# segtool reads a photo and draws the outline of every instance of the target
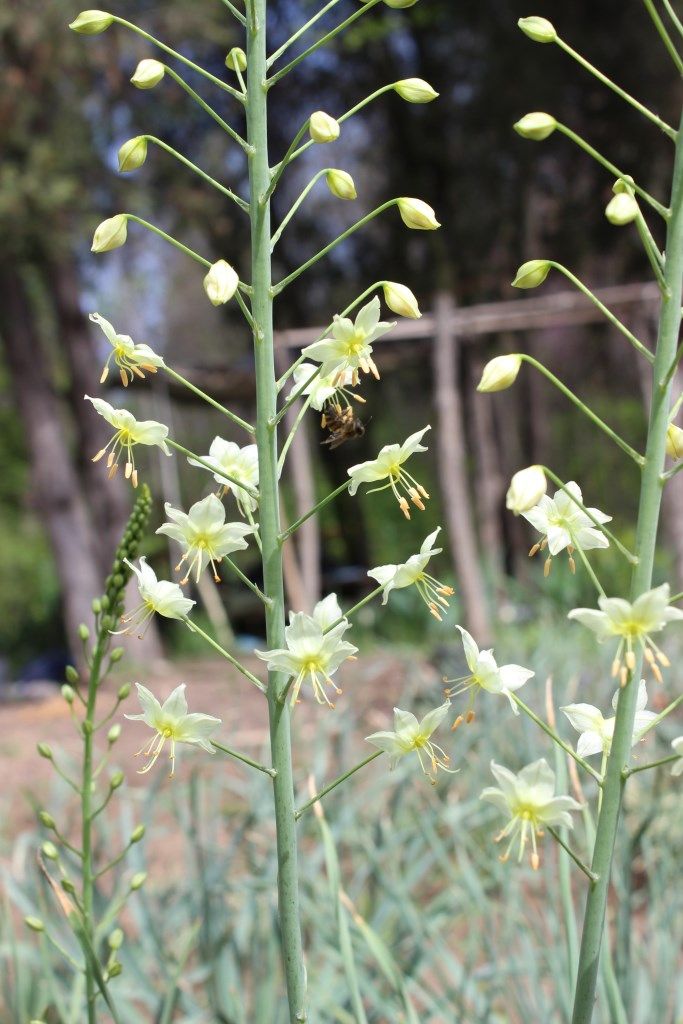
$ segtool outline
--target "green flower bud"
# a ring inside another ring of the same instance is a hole
[[[114,745],[118,740],[121,734],[121,725],[117,723],[112,725],[107,734],[107,741],[110,746]]]
[[[124,648],[120,647],[113,649],[110,654],[110,663],[114,664],[118,663],[124,656],[125,652]]]
[[[98,615],[101,610],[101,601],[98,597],[92,600],[91,607],[94,615]]]
[[[633,194],[634,179],[629,175],[617,179],[614,184],[612,190],[614,194],[626,193]]]
[[[68,683],[75,684],[79,682],[79,674],[74,666],[70,665],[67,665],[65,671],[65,677]]]
[[[613,196],[605,210],[605,216],[614,226],[623,226],[630,223],[635,220],[639,213],[639,208],[638,203],[634,196],[626,192],[620,192]]]
[[[61,886],[63,890],[67,893],[71,895],[75,894],[75,888],[74,884],[70,880],[65,878],[61,880]]]
[[[85,642],[89,639],[90,635],[90,631],[86,624],[82,623],[78,626],[78,634],[81,640]]]
[[[410,103],[419,104],[429,103],[438,97],[439,93],[435,91],[429,83],[422,79],[418,78],[409,78],[411,79],[400,80],[394,84],[394,89],[401,98]]]
[[[401,316],[414,319],[419,319],[422,315],[416,298],[413,292],[405,285],[395,282],[386,281],[383,285],[384,300],[389,309]]]
[[[442,225],[437,221],[434,211],[431,206],[419,199],[407,197],[401,197],[397,201],[399,211],[404,224],[409,228],[415,230],[436,230]]]
[[[45,929],[45,925],[41,919],[33,916],[28,916],[24,918],[25,924],[32,930],[36,932],[43,932]]]
[[[340,125],[336,120],[326,113],[322,111],[316,111],[311,115],[309,123],[309,134],[313,142],[320,144],[331,143],[339,137],[340,133]]]
[[[247,67],[247,57],[245,51],[238,47],[233,47],[226,56],[225,61],[226,67],[230,70],[244,72]]]
[[[125,778],[124,773],[118,769],[112,776],[110,780],[110,790],[114,791],[120,787],[123,783]]]
[[[131,691],[131,683],[124,683],[119,689],[117,693],[117,699],[120,701],[124,701],[129,695]]]
[[[146,880],[147,876],[147,872],[140,872],[135,874],[132,878],[130,882],[130,890],[135,891],[139,890],[144,884]]]
[[[144,824],[140,824],[135,828],[131,834],[130,839],[130,843],[134,844],[142,840],[144,836],[145,832],[145,828]]]
[[[56,861],[59,857],[59,852],[54,844],[50,841],[46,841],[41,846],[41,851],[44,857],[50,860]]]
[[[61,688],[61,694],[66,703],[70,705],[75,701],[76,694],[73,688],[69,684],[64,684]]]
[[[101,607],[101,611],[107,611],[110,606],[110,602],[109,598],[106,594],[100,599]]]
[[[154,59],[147,58],[140,61],[137,66],[134,74],[130,81],[137,88],[142,90],[154,88],[163,78],[165,74],[165,68],[162,63]]]
[[[124,933],[120,928],[116,928],[108,937],[108,945],[110,949],[115,951],[121,948],[124,940]]]
[[[41,810],[38,815],[40,821],[44,827],[54,830],[56,826],[56,823],[54,819],[47,811]]]
[[[488,362],[484,368],[481,379],[476,390],[481,393],[494,393],[509,388],[516,380],[522,361],[521,354],[510,354],[496,357]]]
[[[113,586],[117,589],[122,589],[124,586],[126,581],[123,575],[118,573],[113,576]]]
[[[417,0],[384,0],[385,4],[391,8],[398,9],[405,9],[410,7],[417,3]]]
[[[338,169],[329,169],[326,174],[326,182],[331,193],[336,197],[343,200],[353,200],[357,198],[357,194],[355,186],[352,176],[345,171]]]
[[[518,19],[517,23],[522,32],[528,37],[534,41],[542,43],[554,43],[557,39],[557,33],[554,27],[550,21],[542,17],[536,16],[531,16]]]
[[[544,260],[532,260],[526,262],[519,268],[515,277],[512,283],[512,287],[523,289],[531,289],[536,287],[543,283],[547,277],[551,267],[550,261]]]
[[[41,757],[48,760],[52,760],[53,756],[51,748],[47,744],[43,742],[39,742],[37,745],[37,751]]]
[[[118,976],[122,973],[123,969],[122,965],[119,961],[114,961],[108,968],[107,973],[106,971],[108,979],[114,978]]]
[[[539,112],[533,112],[526,115],[513,125],[515,131],[522,137],[536,141],[541,141],[545,139],[553,133],[557,127],[557,123],[556,119],[547,113]]]
[[[87,719],[81,723],[81,731],[83,736],[89,736],[93,734],[94,728],[93,723]]]
[[[125,214],[117,214],[99,224],[95,231],[91,247],[91,251],[98,253],[108,252],[124,245],[127,237],[127,218]]]
[[[80,34],[98,34],[103,32],[112,24],[114,19],[112,15],[106,12],[97,10],[88,10],[80,13],[72,23],[68,26],[71,30]]]
[[[147,156],[147,140],[146,136],[139,136],[130,139],[123,143],[119,149],[118,153],[119,171],[123,173],[129,172],[137,169],[144,164]]]

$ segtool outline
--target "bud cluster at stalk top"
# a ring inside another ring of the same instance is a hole
[[[142,485],[116,551],[111,572],[105,582],[105,591],[101,602],[102,610],[106,616],[112,618],[112,626],[123,610],[124,590],[131,573],[124,559],[133,560],[137,558],[141,539],[147,525],[152,505],[151,493],[147,485]]]

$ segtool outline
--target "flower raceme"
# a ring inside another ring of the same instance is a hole
[[[170,742],[170,753],[169,757],[171,764],[170,776],[174,776],[175,764],[175,743],[185,743],[199,746],[209,753],[215,753],[209,737],[221,723],[221,719],[200,713],[188,713],[188,707],[185,695],[185,683],[176,687],[162,705],[152,693],[140,683],[136,683],[137,693],[143,713],[133,715],[125,714],[125,718],[132,721],[142,721],[154,731],[154,736],[148,745],[142,748],[135,756],[143,755],[149,760],[139,771],[140,775],[151,771],[166,743]]]
[[[585,757],[598,753],[609,755],[614,731],[615,716],[605,719],[599,709],[589,704],[579,703],[565,706],[561,708],[571,724],[580,734],[577,744],[578,756]],[[644,736],[653,721],[657,717],[655,713],[646,710],[647,700],[647,691],[645,681],[641,680],[639,685],[632,737],[632,746],[636,745]],[[621,690],[616,690],[612,700],[612,708],[616,712]]]
[[[182,620],[188,615],[195,601],[185,597],[179,585],[170,581],[158,580],[154,571],[147,563],[145,555],[139,558],[139,569],[126,558],[125,563],[136,576],[141,603],[128,615],[122,616],[121,621],[125,628],[121,632],[126,634],[140,628],[144,631],[155,613],[167,618]]]
[[[233,492],[239,509],[242,515],[253,512],[257,508],[258,500],[254,493],[258,490],[259,478],[258,455],[256,444],[241,447],[234,442],[227,441],[217,435],[211,444],[208,455],[203,456],[204,463],[208,463],[215,470],[214,479],[223,487],[223,493]],[[207,470],[207,466],[192,458],[188,458],[189,464]],[[226,480],[224,473],[234,481]]]
[[[538,504],[527,511],[521,513],[542,536],[541,540],[532,546],[529,556],[548,549],[549,556],[545,564],[545,576],[549,574],[553,558],[566,548],[568,552],[570,568],[573,574],[575,566],[572,554],[575,547],[583,551],[609,547],[608,538],[593,524],[596,519],[600,524],[610,522],[612,518],[596,508],[589,508],[590,517],[580,506],[583,502],[582,492],[578,484],[570,480],[563,489],[559,489],[552,498],[545,494]]]
[[[662,678],[659,666],[669,667],[669,660],[652,639],[652,634],[662,631],[669,622],[683,620],[683,611],[669,605],[670,589],[667,583],[644,593],[632,603],[620,598],[601,597],[598,601],[599,610],[584,608],[573,609],[567,617],[579,622],[594,632],[599,642],[618,637],[618,646],[612,665],[612,677],[619,676],[622,687],[627,683],[628,674],[636,668],[636,653],[633,646],[639,646],[656,679],[660,682]]]
[[[413,453],[428,451],[427,447],[420,443],[427,430],[431,429],[429,425],[409,436],[402,444],[385,445],[375,459],[351,467],[347,471],[351,479],[349,493],[354,496],[360,484],[387,481],[380,486],[372,489],[367,493],[372,493],[391,488],[405,517],[410,520],[410,510],[407,498],[400,492],[400,488],[407,494],[414,505],[421,510],[425,508],[423,499],[429,499],[429,494],[403,466]]]
[[[285,648],[254,652],[267,663],[269,670],[285,673],[294,680],[291,686],[291,704],[297,703],[303,682],[310,682],[316,702],[335,708],[324,687],[329,686],[340,696],[342,691],[336,686],[331,677],[345,660],[356,655],[358,648],[342,639],[350,624],[345,618],[333,624],[341,615],[335,596],[331,594],[325,601],[319,602],[311,615],[290,612],[289,624],[285,629]]]
[[[439,768],[452,774],[454,770],[449,767],[449,758],[440,746],[433,743],[431,739],[432,735],[449,713],[451,705],[447,702],[430,712],[420,721],[411,713],[394,707],[394,730],[377,732],[368,736],[365,740],[390,755],[390,770],[394,769],[402,758],[413,751],[418,757],[423,771],[432,784],[436,783],[437,772]],[[427,766],[423,758],[423,752],[428,760]]]
[[[425,539],[418,554],[412,555],[404,564],[379,566],[369,571],[367,575],[376,580],[383,589],[382,604],[386,604],[392,590],[399,589],[414,585],[432,614],[438,621],[442,621],[441,611],[450,607],[446,598],[454,594],[453,588],[444,584],[425,571],[431,557],[440,553],[442,549],[433,547],[440,530],[440,526]]]
[[[107,379],[110,363],[112,359],[119,368],[121,381],[124,387],[133,382],[136,375],[144,380],[145,375],[144,371],[156,374],[157,368],[164,365],[163,358],[155,354],[151,348],[144,344],[135,344],[130,336],[119,334],[115,331],[111,323],[98,313],[91,313],[88,318],[100,327],[112,348],[104,366],[100,380],[101,385]]]
[[[580,805],[571,796],[555,796],[555,774],[543,758],[526,766],[517,774],[492,761],[491,770],[499,786],[485,788],[481,794],[481,799],[489,801],[511,819],[496,837],[496,843],[509,837],[509,844],[500,859],[507,862],[514,842],[519,836],[519,850],[518,861],[522,859],[529,839],[532,845],[531,864],[534,870],[538,869],[540,862],[536,838],[542,835],[544,826],[573,828],[573,823],[570,812],[580,809]]]
[[[138,444],[158,447],[168,456],[172,455],[166,443],[169,428],[155,420],[138,421],[128,410],[114,408],[105,400],[84,395],[91,402],[95,409],[115,430],[115,434],[105,447],[93,457],[92,462],[99,461],[108,451],[107,466],[110,478],[114,476],[118,468],[120,456],[125,453],[125,477],[130,480],[135,488],[138,483],[138,475],[134,460],[133,449]]]
[[[444,681],[456,684],[445,692],[449,700],[470,689],[470,704],[464,719],[469,723],[474,719],[473,705],[478,690],[482,689],[494,694],[501,694],[507,697],[514,713],[519,715],[519,711],[511,695],[515,691],[522,687],[536,673],[516,664],[498,665],[493,655],[493,649],[481,651],[469,632],[459,625],[457,627],[461,635],[466,660],[470,674],[461,678]],[[451,728],[456,729],[463,721],[463,715],[459,715]]]
[[[372,357],[373,344],[394,327],[396,323],[380,322],[380,299],[376,297],[360,309],[354,321],[347,317],[335,316],[331,330],[331,337],[325,338],[310,345],[302,350],[302,355],[322,364],[321,375],[328,378],[335,370],[339,375],[348,370],[352,371],[352,384],[357,385],[359,369],[366,373],[372,373],[375,378],[379,380],[379,373]]]
[[[214,493],[192,505],[188,513],[175,509],[169,502],[165,503],[166,516],[173,521],[164,523],[155,533],[168,536],[179,543],[184,553],[174,571],[179,571],[186,562],[186,573],[180,584],[186,584],[193,572],[198,583],[201,572],[211,564],[215,582],[220,582],[217,565],[225,555],[247,548],[246,536],[254,532],[254,526],[240,522],[226,523],[224,505]]]

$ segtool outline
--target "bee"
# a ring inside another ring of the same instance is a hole
[[[343,407],[338,403],[328,405],[322,415],[321,426],[329,431],[329,436],[320,442],[333,450],[350,440],[362,437],[365,432],[365,425],[355,414],[351,406]]]

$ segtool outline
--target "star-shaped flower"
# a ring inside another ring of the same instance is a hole
[[[92,403],[96,411],[116,430],[110,442],[93,457],[92,462],[98,461],[109,451],[107,466],[110,478],[114,476],[118,468],[120,455],[125,454],[125,477],[130,480],[135,488],[138,483],[138,475],[134,460],[133,449],[136,445],[157,446],[168,456],[172,455],[166,443],[169,431],[164,424],[151,420],[144,421],[138,420],[127,410],[114,408],[105,400],[83,396]]]
[[[449,699],[470,689],[470,698],[469,709],[465,717],[469,723],[474,719],[473,705],[478,690],[482,689],[494,694],[502,694],[507,697],[514,713],[520,714],[511,694],[523,686],[536,673],[516,664],[498,666],[491,649],[480,651],[471,634],[461,626],[456,625],[461,635],[466,661],[471,675],[445,682],[457,684],[446,692]],[[459,715],[452,728],[459,726],[464,719]]]
[[[133,382],[135,376],[145,379],[145,372],[156,373],[158,367],[164,365],[163,358],[154,353],[148,345],[142,344],[135,344],[130,336],[117,334],[111,323],[104,318],[98,313],[91,313],[88,318],[100,327],[111,346],[112,350],[107,359],[99,382],[103,384],[108,375],[110,363],[112,359],[119,368],[121,380],[124,387]]]
[[[432,547],[440,531],[440,526],[425,539],[418,554],[413,555],[403,564],[379,566],[369,571],[368,576],[375,579],[383,589],[382,604],[386,605],[391,591],[414,585],[432,614],[437,620],[442,621],[441,612],[443,608],[448,608],[449,604],[446,598],[453,595],[454,591],[452,587],[445,585],[425,570],[432,556],[441,553],[442,549]]]
[[[617,637],[619,641],[612,667],[612,677],[619,675],[624,686],[629,672],[635,670],[636,656],[633,647],[639,645],[656,678],[661,682],[661,673],[657,662],[665,667],[669,667],[669,660],[652,639],[651,634],[662,631],[669,622],[683,619],[683,611],[669,606],[670,589],[667,583],[644,593],[632,603],[620,598],[601,597],[598,601],[600,610],[581,608],[570,611],[568,617],[579,622],[594,632],[600,642]]]
[[[355,385],[358,381],[358,370],[369,373],[379,380],[379,373],[372,357],[373,345],[377,340],[393,328],[396,323],[380,322],[380,299],[376,296],[360,310],[354,321],[346,317],[335,316],[331,330],[332,336],[316,342],[304,348],[302,354],[307,357],[321,363],[323,376],[328,376],[334,371],[341,373],[347,370],[352,371],[352,380]]]
[[[154,765],[167,741],[170,741],[171,777],[175,772],[175,743],[184,743],[197,745],[209,753],[215,753],[209,738],[221,723],[221,719],[200,713],[189,713],[185,692],[186,685],[182,684],[175,688],[162,705],[152,693],[140,683],[136,683],[137,695],[143,710],[141,714],[125,715],[128,720],[142,721],[156,732],[150,743],[137,752],[136,756],[141,754],[150,759],[139,771],[140,775],[149,772]]]
[[[346,389],[352,384],[353,371],[349,370],[340,371],[336,369],[325,375],[317,367],[311,363],[304,362],[295,368],[293,375],[294,384],[288,396],[289,400],[296,392],[310,397],[310,406],[317,411],[322,411],[332,398],[340,392],[358,401],[364,400]]]
[[[258,500],[255,494],[258,490],[259,478],[258,453],[256,443],[242,447],[217,436],[211,444],[208,455],[202,458],[217,470],[213,477],[223,488],[224,492],[233,492],[241,513],[245,515],[252,512],[257,508]],[[194,459],[188,458],[189,464],[206,470],[206,466]],[[227,474],[235,483],[227,481],[221,473]]]
[[[331,600],[327,606],[320,602],[312,615],[290,612],[289,624],[284,630],[286,647],[267,651],[255,651],[258,657],[265,661],[271,671],[283,672],[293,679],[291,700],[293,704],[297,702],[301,687],[305,681],[310,681],[316,701],[334,707],[325,690],[326,685],[332,687],[338,696],[342,692],[334,683],[331,677],[346,659],[355,655],[358,649],[341,638],[350,626],[346,618],[332,628],[330,619],[336,610]]]
[[[381,486],[371,489],[368,494],[391,488],[405,517],[410,520],[410,511],[408,502],[404,495],[399,493],[399,487],[409,496],[414,505],[421,510],[425,508],[423,499],[429,499],[429,494],[403,466],[413,453],[428,451],[427,447],[420,443],[425,433],[430,429],[430,425],[409,436],[403,444],[384,445],[375,459],[351,467],[347,471],[351,479],[349,493],[354,496],[361,483],[372,483],[387,480]]]
[[[394,707],[394,730],[378,732],[366,737],[367,741],[390,755],[390,770],[394,769],[402,758],[408,753],[415,752],[419,760],[423,771],[432,784],[436,783],[437,772],[439,768],[452,774],[454,770],[449,768],[449,758],[441,747],[431,742],[431,736],[449,713],[450,704],[447,702],[430,712],[420,721],[411,713]],[[423,758],[423,751],[429,761],[426,766]]]
[[[579,703],[561,707],[573,727],[581,734],[577,744],[577,752],[582,758],[598,753],[609,755],[614,731],[615,716],[605,719],[599,709],[589,704]],[[643,738],[653,720],[657,717],[655,713],[645,710],[647,702],[646,682],[642,679],[639,685],[632,739],[633,747]],[[616,690],[612,700],[612,708],[616,713],[620,690]]]
[[[125,564],[130,568],[137,578],[139,594],[142,599],[141,604],[129,614],[122,617],[121,621],[127,627],[121,632],[128,633],[137,628],[146,627],[155,613],[171,619],[184,619],[189,613],[195,601],[185,597],[179,585],[170,581],[158,580],[154,570],[147,564],[145,555],[139,558],[139,568],[132,564],[128,559],[124,559]]]
[[[537,846],[537,836],[542,835],[544,826],[573,828],[573,823],[570,812],[580,809],[580,805],[570,796],[555,796],[555,774],[543,758],[528,765],[517,774],[492,761],[491,770],[500,787],[485,787],[480,798],[491,802],[511,819],[496,838],[496,843],[510,836],[507,849],[500,859],[506,861],[516,837],[519,836],[519,861],[523,857],[528,840],[532,843],[531,865],[535,871],[540,863]]]
[[[532,556],[548,547],[549,557],[546,563],[545,575],[549,573],[551,565],[551,559],[566,548],[569,554],[570,571],[576,571],[572,554],[575,547],[584,551],[599,548],[608,548],[609,541],[602,531],[596,528],[593,521],[572,498],[583,504],[582,492],[578,484],[573,481],[566,483],[566,490],[559,489],[552,498],[545,494],[536,506],[529,510],[521,513],[543,536],[542,540],[533,546],[529,552]],[[596,508],[590,508],[589,511],[600,524],[610,522],[612,518]]]
[[[220,582],[217,565],[224,556],[248,547],[245,537],[254,532],[254,526],[240,522],[225,523],[225,510],[223,504],[215,494],[210,494],[192,506],[187,514],[165,502],[165,513],[173,522],[164,523],[156,532],[170,537],[178,542],[185,552],[175,570],[179,572],[183,563],[187,562],[186,573],[180,584],[185,584],[194,570],[198,583],[201,572],[210,564],[212,568],[215,581]]]

